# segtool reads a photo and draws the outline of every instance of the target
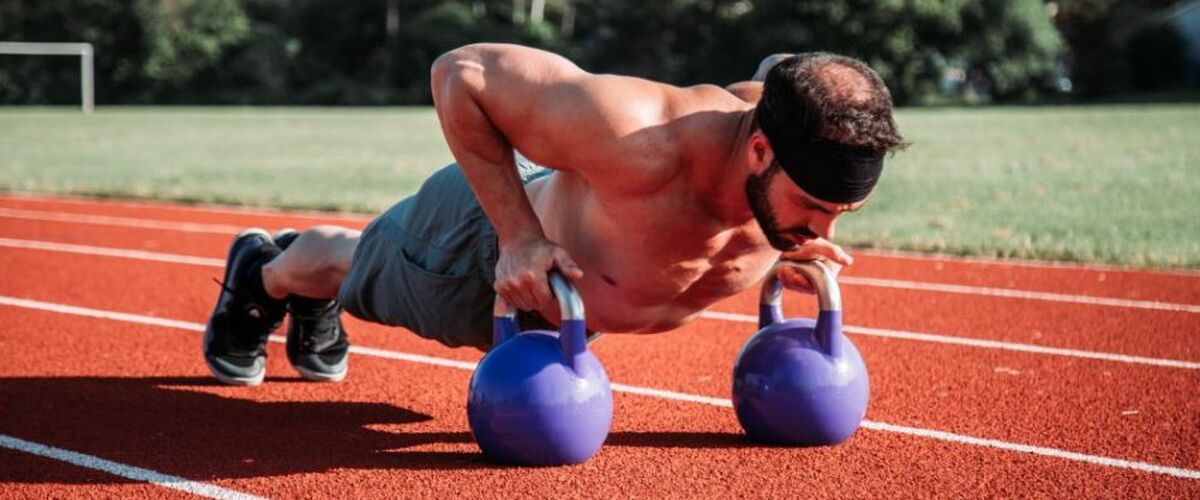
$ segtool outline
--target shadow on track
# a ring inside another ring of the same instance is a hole
[[[342,468],[363,469],[469,469],[494,467],[470,444],[470,450],[439,452],[406,449],[423,445],[450,444],[453,449],[473,442],[469,432],[405,432],[405,426],[433,420],[427,415],[382,403],[331,401],[255,401],[220,395],[212,391],[262,391],[258,389],[227,388],[206,377],[163,377],[141,378],[95,377],[0,378],[0,433],[152,470],[198,480],[276,476]],[[22,459],[13,467],[0,467],[0,483],[91,482],[58,467],[48,467],[45,459]],[[105,475],[109,483],[127,483],[123,478]]]
[[[614,432],[608,438],[604,446],[615,446],[702,449],[753,448],[770,448],[778,446],[755,442],[742,433],[704,432]]]

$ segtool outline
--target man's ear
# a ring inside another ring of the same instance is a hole
[[[774,158],[773,150],[765,135],[761,131],[757,131],[750,135],[747,151],[748,160],[751,170],[756,173],[760,173],[766,170]]]

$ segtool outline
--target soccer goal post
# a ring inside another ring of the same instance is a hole
[[[30,42],[0,42],[0,54],[23,55],[43,55],[80,56],[81,90],[81,106],[84,113],[91,113],[94,108],[94,91],[93,46],[89,43]]]

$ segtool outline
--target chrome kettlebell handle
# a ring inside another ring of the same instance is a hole
[[[819,260],[798,262],[788,261],[780,261],[772,267],[763,283],[760,298],[760,306],[781,306],[783,286],[782,280],[778,276],[779,270],[785,267],[791,267],[802,273],[812,285],[817,295],[820,311],[842,311],[840,291],[834,276],[828,265]]]
[[[552,292],[559,301],[562,320],[585,320],[584,307],[581,296],[572,284],[556,271],[552,271],[548,274]],[[497,293],[493,314],[494,318],[508,318],[515,321],[518,309],[510,304]]]
[[[564,356],[570,364],[574,362],[574,358],[587,351],[586,323],[583,300],[574,285],[557,271],[551,271],[548,276],[552,291],[559,303],[561,316],[560,339]],[[520,328],[516,319],[518,310],[497,294],[493,311],[493,347],[497,346],[520,333]]]
[[[759,328],[761,329],[783,321],[782,301],[783,284],[777,273],[784,267],[792,267],[805,276],[812,285],[817,296],[819,309],[815,330],[822,345],[831,356],[840,356],[840,344],[842,333],[841,319],[842,303],[839,288],[834,275],[828,265],[818,259],[804,262],[781,261],[772,267],[763,283],[760,298]]]

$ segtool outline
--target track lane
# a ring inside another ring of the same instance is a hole
[[[1060,266],[1028,266],[1019,261],[977,261],[947,257],[929,257],[923,258],[901,257],[884,253],[861,252],[861,258],[852,248],[851,253],[856,256],[856,264],[845,270],[845,276],[855,276],[1023,290],[1193,304],[1200,304],[1200,272],[1127,269],[1107,267],[1094,267],[1065,263]]]
[[[1000,368],[1000,371],[995,372],[997,373],[1009,373],[1010,370],[1014,370],[1013,368],[1000,366],[996,368]],[[219,250],[223,252],[224,242],[218,242],[220,243],[216,243],[222,248]],[[225,238],[216,238],[219,240],[223,240],[227,238]],[[4,225],[0,223],[0,227],[4,227]],[[978,264],[977,263],[971,263],[969,264],[976,265]],[[852,288],[854,287],[852,286],[850,287],[846,287],[847,289]],[[1188,436],[1185,436],[1184,439],[1188,439]],[[871,287],[862,287],[865,288],[873,288]],[[1127,410],[1122,410],[1123,413]],[[873,370],[874,369],[874,365],[872,365]],[[861,268],[861,266],[860,267],[857,268]],[[860,344],[861,346],[861,341]],[[861,260],[860,263],[861,264]]]
[[[844,272],[851,277],[867,277],[1058,293],[1189,304],[1200,304],[1200,271],[1160,271],[1101,267],[1095,268],[1067,263],[1051,265],[1026,265],[1019,261],[998,261],[927,257],[866,251],[854,251],[860,258]],[[335,224],[361,228],[370,220],[370,215],[295,213],[231,207],[200,207],[149,202],[118,202],[82,199],[59,199],[40,197],[0,196],[0,207],[97,215],[107,215],[240,226],[293,227],[303,228],[320,223]],[[0,218],[0,225],[9,223]]]
[[[1186,360],[1200,360],[1200,314],[1174,311],[1157,311],[979,296],[845,285],[840,286],[847,325],[932,333],[952,336]],[[722,301],[710,308],[711,311],[755,313],[759,299],[756,293],[747,292]],[[787,316],[814,316],[816,307],[814,298],[790,292],[784,299],[784,311]]]
[[[850,325],[862,327],[930,333],[957,337],[989,340],[1187,361],[1200,358],[1200,343],[1195,342],[1200,326],[1192,313],[1127,309],[1115,309],[1107,307],[970,296],[913,290],[898,290],[848,286],[842,288]],[[757,293],[753,289],[715,305],[711,310],[725,312],[742,311],[742,315],[757,309]],[[811,316],[815,308],[813,300],[800,294],[788,294],[784,309],[792,316]],[[220,258],[208,257],[206,279],[190,277],[181,282],[211,287],[212,279],[221,277]],[[11,266],[18,269],[33,264],[34,254],[22,260],[16,256],[24,252],[42,251],[3,248],[17,259]],[[31,274],[14,278],[36,288],[37,275]],[[971,310],[971,315],[950,314],[946,311]],[[7,233],[0,230],[0,247],[4,246],[3,235]],[[95,267],[104,268],[105,264],[97,263]],[[132,261],[126,266],[136,266],[136,261]]]
[[[195,500],[196,496],[144,483],[127,481],[102,472],[90,470],[55,460],[21,452],[0,448],[0,463],[4,464],[0,469],[0,485],[4,485],[1,496],[8,499],[93,498],[152,498],[164,500],[180,499]]]
[[[46,221],[7,219],[0,217],[0,237],[12,239],[140,250],[223,259],[233,235],[180,232],[116,226],[101,226],[60,221]],[[263,228],[272,231],[284,226],[278,225],[267,225]]]
[[[659,496],[702,498],[717,496],[778,497],[805,491],[812,495],[925,497],[1044,494],[1059,496],[1195,496],[1199,482],[875,432],[861,432],[845,446],[821,449],[766,448],[743,440],[728,410],[618,394],[613,433],[604,450],[593,460],[579,467],[522,469],[496,468],[482,461],[469,442],[462,405],[468,372],[355,356],[357,376],[338,386],[274,380],[258,389],[213,386],[192,359],[198,334],[102,320],[74,318],[42,311],[18,311],[0,329],[0,342],[32,363],[15,378],[1,374],[12,397],[31,416],[14,423],[24,434],[120,453],[136,463],[258,494],[285,497],[355,493],[363,497],[387,496],[493,498],[499,492],[519,492],[533,496]],[[108,352],[117,347],[131,351],[149,362],[136,368],[118,367],[88,353]],[[281,349],[272,345],[272,371],[280,369]],[[70,342],[72,349],[44,349],[38,344]],[[29,336],[27,325],[52,334]],[[62,407],[84,408],[90,411],[63,413]]]
[[[883,421],[1186,467],[1195,466],[1198,444],[1189,434],[1200,425],[1200,409],[1190,397],[1200,385],[1200,372],[1100,362],[1083,363],[1046,356],[859,337],[855,338],[872,371],[874,392],[869,418]],[[132,312],[135,304],[147,304],[140,313],[175,319],[204,320],[212,303],[201,288],[177,285],[177,292],[165,296],[155,289],[165,283],[204,281],[195,267],[155,263],[117,265],[113,259],[84,257],[50,265],[42,260],[26,260],[14,265],[40,278],[11,288],[0,284],[0,293],[112,310]],[[614,380],[640,385],[724,397],[729,395],[729,374],[737,350],[751,332],[743,324],[703,321],[668,334],[641,337],[613,335],[596,345]],[[448,350],[402,331],[350,322],[356,344],[469,360],[479,358],[473,350]],[[1130,435],[1151,435],[1150,443],[1128,441]],[[0,262],[21,252],[0,250]],[[1093,386],[1107,377],[1123,383]],[[1136,418],[1120,414],[1131,408],[1140,412]],[[1095,432],[1079,433],[1080,421]],[[1055,376],[1059,371],[1071,374],[1069,378]]]
[[[1200,401],[1192,397],[1200,387],[1200,372],[948,346],[857,336],[852,338],[865,359],[871,378],[871,397],[867,419],[1019,442],[1189,467],[1200,466]],[[724,322],[702,321],[674,332],[641,338],[612,336],[594,346],[614,379],[631,384],[729,398],[732,368],[737,352],[751,333]]]
[[[335,224],[363,228],[372,216],[365,214],[343,214],[324,212],[274,210],[265,208],[224,206],[189,205],[167,202],[95,200],[84,198],[71,199],[67,198],[59,199],[38,197],[0,196],[0,207],[12,209],[147,219],[161,221],[182,221],[205,224],[245,226],[264,224],[264,220],[279,224],[294,225],[301,227],[317,224]]]

